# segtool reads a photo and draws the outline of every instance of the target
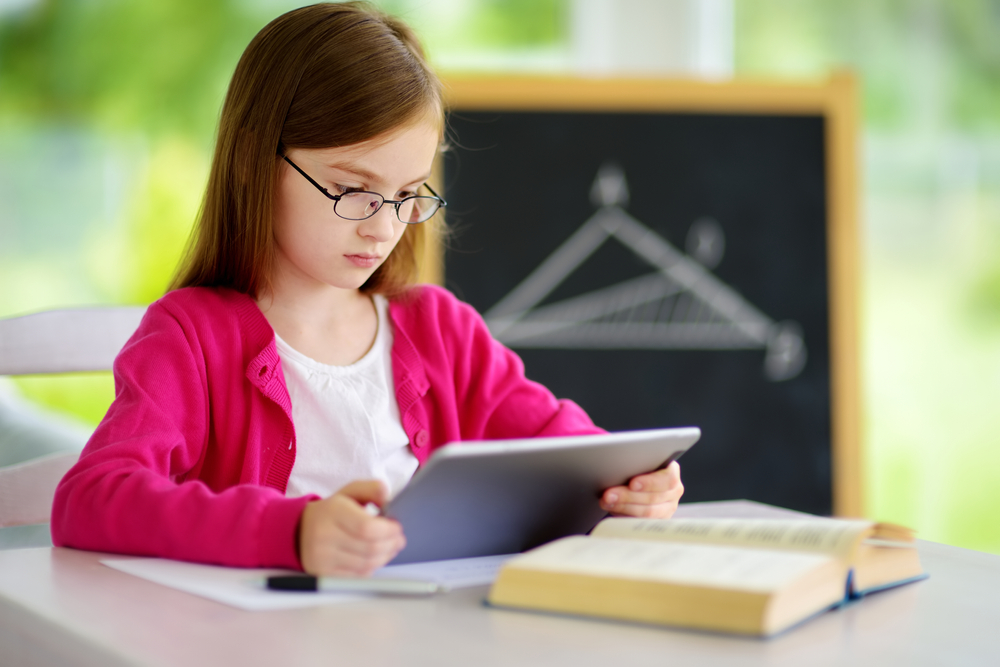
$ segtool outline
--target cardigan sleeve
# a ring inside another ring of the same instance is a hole
[[[215,490],[196,476],[212,437],[211,412],[205,354],[209,353],[190,326],[185,328],[169,310],[158,302],[152,305],[137,330],[114,363],[116,398],[82,453],[81,458],[59,484],[54,500],[51,526],[53,542],[59,546],[241,566],[271,566],[300,567],[295,548],[295,533],[302,508],[312,497],[288,499],[278,490],[254,484],[238,484]]]
[[[557,399],[545,386],[526,378],[523,363],[519,356],[494,338],[480,315],[471,306],[460,301],[442,288],[426,287],[435,306],[435,321],[446,351],[443,363],[451,374],[462,440],[487,439],[603,433],[580,406],[568,399]]]

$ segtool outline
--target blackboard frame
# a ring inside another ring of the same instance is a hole
[[[858,318],[859,268],[857,144],[857,94],[855,78],[848,73],[838,73],[823,81],[812,83],[780,83],[741,81],[720,82],[650,79],[586,79],[543,77],[453,77],[445,80],[448,111],[522,111],[739,114],[754,113],[777,115],[820,115],[825,119],[828,283],[829,287],[832,505],[835,516],[864,516]],[[427,245],[420,279],[440,284],[444,283],[442,247],[432,239]]]

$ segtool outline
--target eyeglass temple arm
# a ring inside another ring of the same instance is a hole
[[[442,207],[447,206],[447,202],[427,183],[422,184],[430,191],[433,196],[440,200]]]
[[[342,197],[339,195],[331,195],[328,190],[319,184],[288,158],[284,155],[281,155],[282,158],[316,188],[322,192],[326,197],[334,201],[339,201]]]

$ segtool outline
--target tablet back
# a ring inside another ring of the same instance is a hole
[[[700,436],[700,429],[691,427],[622,432],[598,435],[469,442],[446,445],[435,452],[428,462],[387,506],[384,514],[401,522],[408,544],[391,564],[520,552],[565,535],[586,533],[606,515],[597,502],[604,488],[622,484],[633,476],[663,467],[686,451]]]

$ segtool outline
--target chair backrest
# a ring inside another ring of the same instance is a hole
[[[107,307],[55,310],[0,320],[0,375],[10,375],[107,370],[111,368],[114,358],[137,327],[147,308],[139,306],[129,307]]]
[[[146,307],[101,307],[95,308],[56,310],[0,320],[0,375],[42,374],[107,370],[111,368],[115,357],[136,329],[145,311]],[[54,493],[59,481],[78,459],[78,452],[72,451],[44,455],[19,463],[0,468],[0,527],[45,523],[49,521]]]

